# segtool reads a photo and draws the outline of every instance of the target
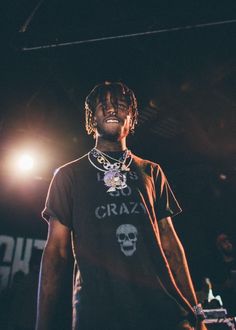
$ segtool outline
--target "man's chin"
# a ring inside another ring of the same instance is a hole
[[[122,132],[120,130],[114,129],[115,130],[109,129],[111,130],[107,130],[99,131],[98,134],[101,138],[112,141],[117,141],[121,139],[122,137]]]

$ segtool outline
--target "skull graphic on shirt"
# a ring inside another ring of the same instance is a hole
[[[120,245],[120,248],[124,255],[127,256],[132,256],[136,250],[136,246],[138,235],[138,231],[136,227],[130,224],[122,224],[117,228],[116,233],[117,240]]]

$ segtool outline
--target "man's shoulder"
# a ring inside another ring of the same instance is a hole
[[[156,169],[160,168],[160,165],[157,163],[147,159],[142,158],[134,154],[132,154],[132,156],[134,163],[136,163],[137,166],[145,168],[147,167],[154,168],[158,168]]]
[[[57,168],[55,172],[56,173],[60,172],[61,173],[70,173],[76,171],[78,169],[79,169],[84,166],[87,166],[88,162],[88,153],[87,153],[82,156],[76,159],[66,163]]]

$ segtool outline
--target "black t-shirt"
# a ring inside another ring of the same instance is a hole
[[[60,222],[71,229],[73,233],[73,242],[76,262],[79,269],[79,296],[77,296],[79,319],[79,330],[125,329],[143,329],[144,325],[148,329],[161,329],[155,325],[162,317],[164,322],[173,322],[166,317],[165,313],[170,312],[174,320],[178,313],[178,308],[161,287],[158,276],[159,268],[163,262],[160,252],[157,238],[158,228],[158,221],[168,216],[173,216],[181,211],[164,174],[159,165],[141,159],[132,155],[133,160],[130,166],[130,171],[126,172],[127,187],[108,192],[103,180],[104,173],[93,166],[86,155],[81,158],[59,168],[51,183],[43,215],[47,220],[51,217],[57,218]]]

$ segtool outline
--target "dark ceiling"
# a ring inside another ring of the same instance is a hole
[[[131,148],[140,155],[161,163],[169,175],[190,220],[186,230],[192,230],[200,233],[199,228],[204,225],[206,234],[212,231],[212,223],[217,223],[215,233],[222,225],[222,218],[227,218],[226,229],[236,229],[233,221],[229,219],[233,213],[233,198],[235,191],[235,165],[233,161],[236,149],[235,139],[236,77],[236,1],[132,1],[116,0],[104,1],[26,0],[18,1],[14,0],[1,3],[2,24],[0,93],[1,121],[1,169],[2,177],[9,179],[6,159],[9,153],[18,148],[29,147],[39,152],[47,161],[47,166],[42,159],[38,176],[47,182],[56,166],[85,153],[93,144],[92,138],[85,135],[83,101],[94,85],[105,80],[122,80],[135,91],[139,102],[139,127],[130,141]]]
[[[155,157],[159,139],[164,150],[174,144],[173,152],[181,151],[185,148],[192,153],[199,153],[207,157],[224,158],[235,152],[235,146],[232,134],[233,124],[235,117],[235,63],[236,7],[235,2],[183,1],[146,1],[139,4],[135,1],[88,1],[84,2],[59,0],[37,1],[25,1],[4,2],[3,7],[3,32],[1,60],[2,66],[1,89],[2,125],[2,134],[35,134],[37,139],[57,140],[58,145],[63,144],[63,148],[74,149],[78,152],[77,142],[82,134],[83,102],[86,95],[95,84],[104,80],[122,80],[134,89],[139,100],[140,116],[140,125],[133,143],[141,139],[151,147],[151,156]],[[130,37],[105,40],[107,37],[128,36]]]

